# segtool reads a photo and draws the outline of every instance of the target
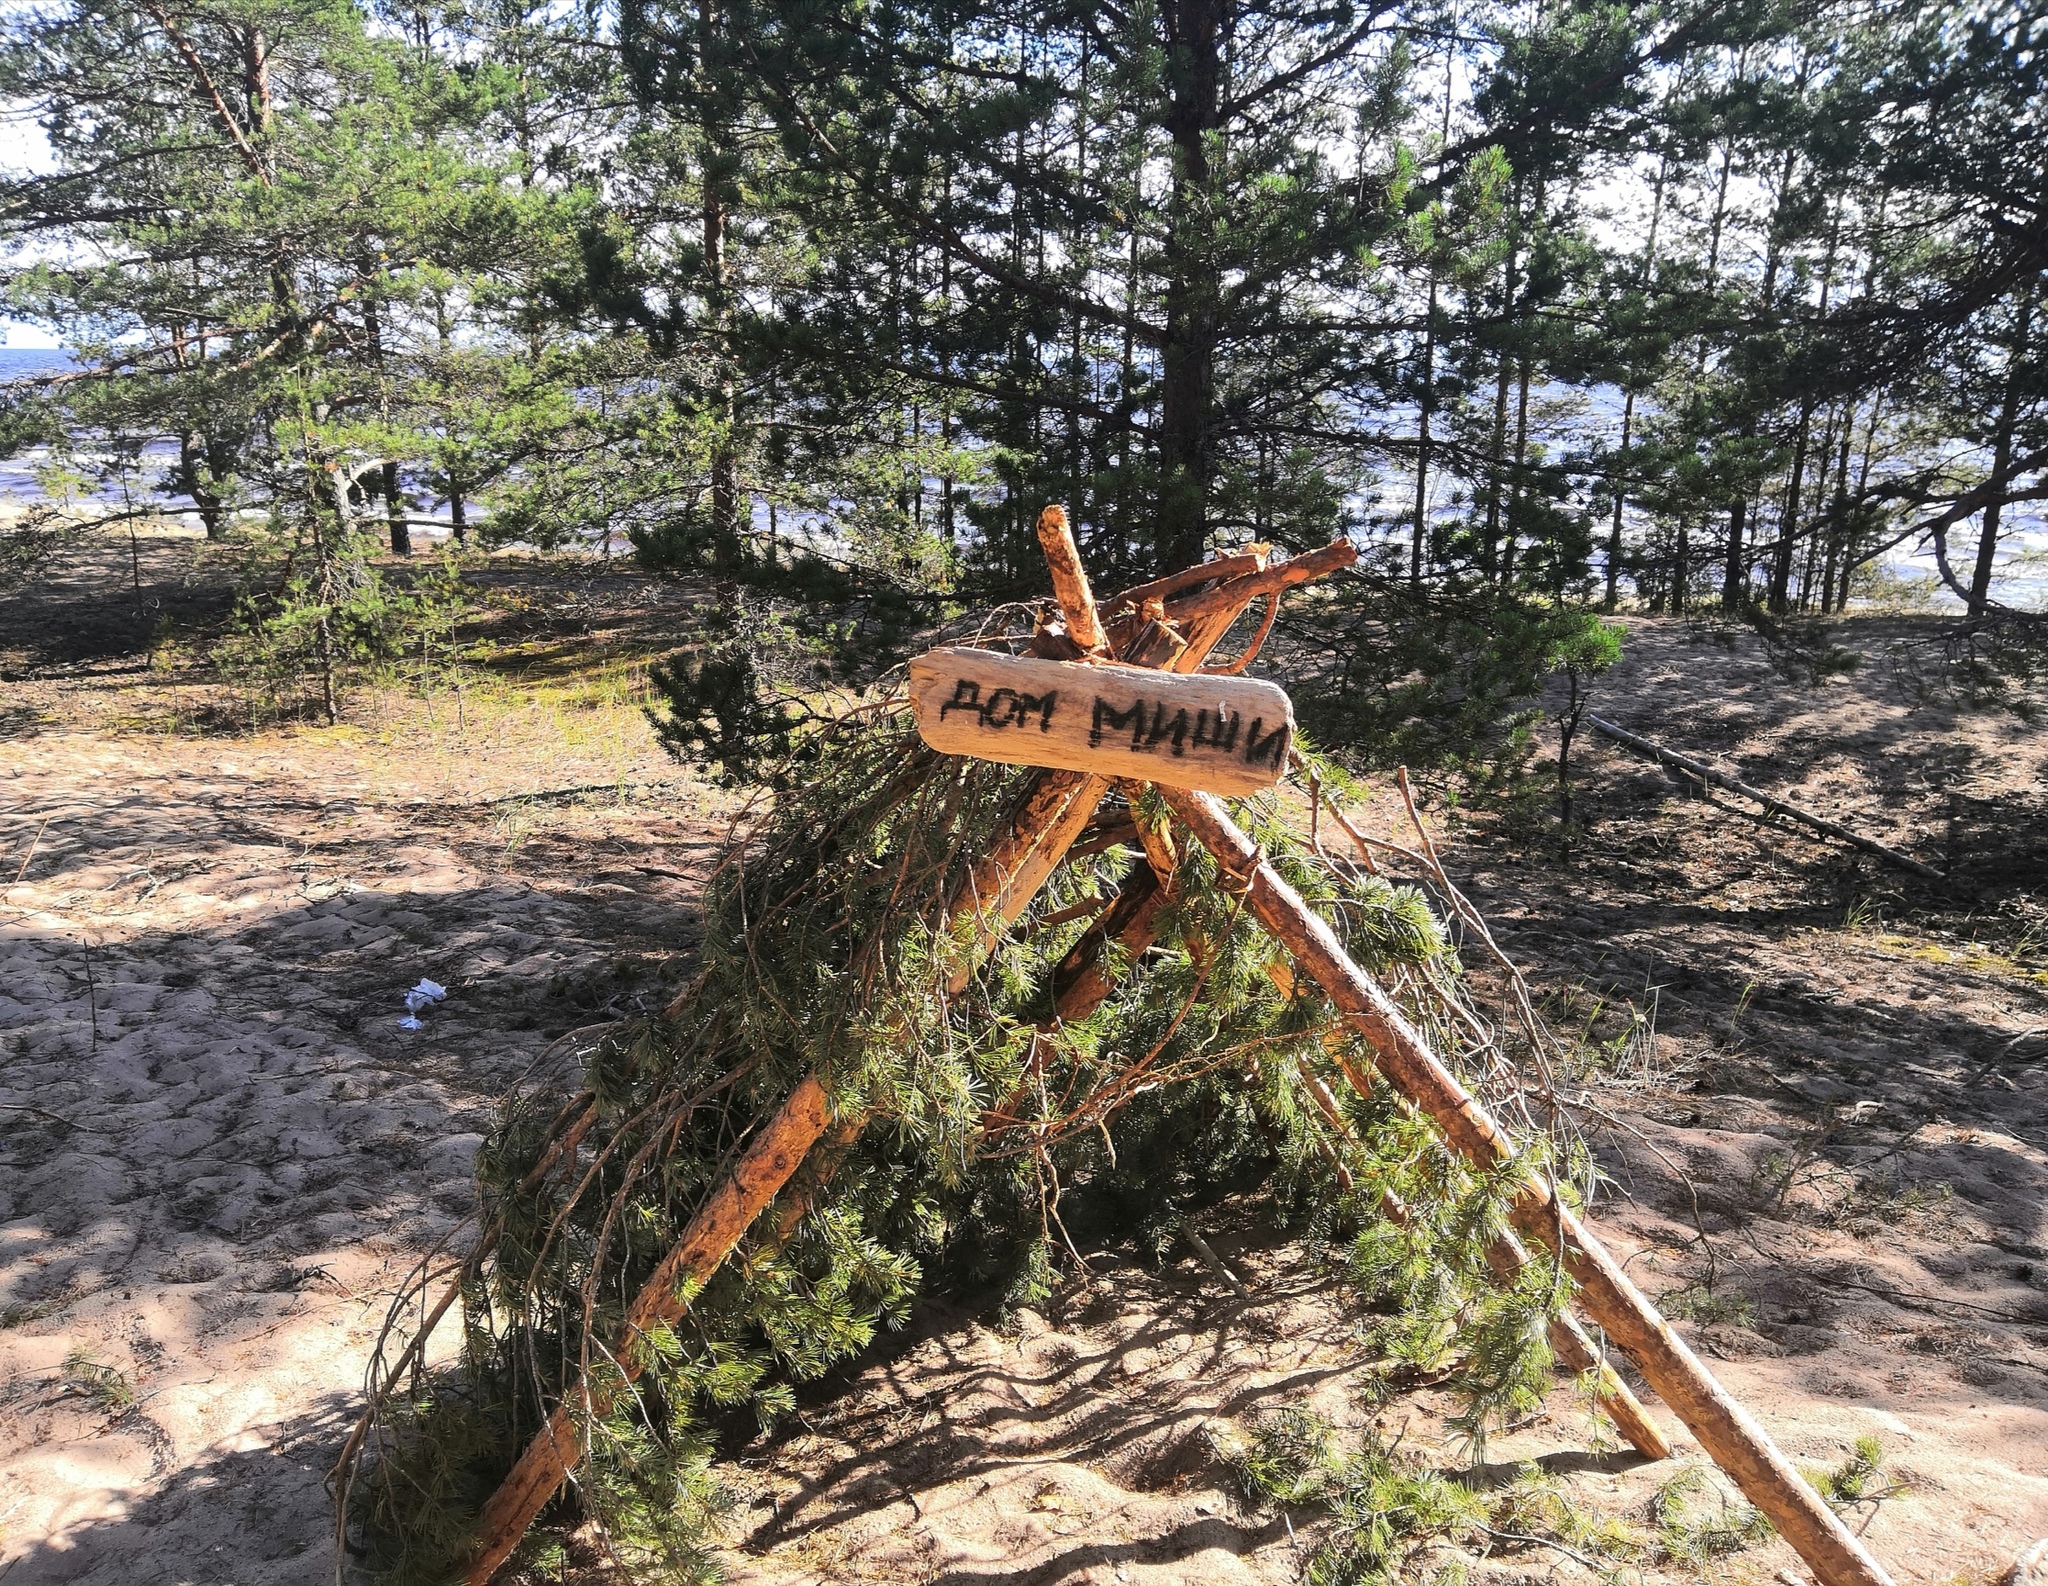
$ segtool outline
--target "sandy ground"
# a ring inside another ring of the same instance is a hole
[[[503,1091],[567,1030],[650,1006],[681,971],[721,800],[660,757],[633,710],[548,691],[616,638],[621,582],[583,584],[537,617],[525,689],[468,701],[462,721],[394,698],[347,728],[228,733],[150,674],[97,611],[109,569],[85,567],[35,600],[0,608],[8,681],[0,715],[0,1381],[0,1580],[293,1584],[333,1578],[324,1488],[390,1286],[469,1210],[468,1158]],[[2048,872],[2048,733],[1999,714],[1959,712],[1882,655],[1890,628],[1851,634],[1874,658],[1859,675],[1816,686],[1773,670],[1754,639],[1643,624],[1594,706],[1958,871],[1946,892],[1774,828],[1607,749],[1584,748],[1586,842],[1569,867],[1476,831],[1453,849],[1457,867],[1565,1026],[1589,1025],[1586,1096],[1622,1121],[1602,1139],[1618,1187],[1598,1226],[1797,1459],[1832,1466],[1858,1433],[1877,1432],[1908,1491],[1853,1516],[1897,1577],[1934,1586],[1991,1580],[2048,1525],[2048,1002],[2036,893]],[[1353,1393],[1366,1363],[1338,1298],[1252,1205],[1211,1212],[1211,1239],[1250,1285],[1241,1295],[1193,1257],[1154,1271],[1110,1260],[1009,1325],[932,1306],[906,1336],[807,1395],[801,1416],[739,1454],[734,1578],[758,1586],[863,1580],[1007,1585],[1296,1581],[1317,1517],[1246,1512],[1213,1445],[1258,1408],[1304,1401],[1455,1463],[1429,1386],[1370,1410]],[[1672,1468],[1589,1454],[1580,1410],[1562,1390],[1546,1416],[1494,1445],[1494,1466],[1542,1456],[1579,1499],[1636,1518]],[[1588,1575],[1556,1550],[1509,1547],[1479,1571],[1501,1581]],[[138,610],[203,601],[156,546]],[[1804,1578],[1781,1543],[1715,1565],[1729,1579]],[[451,988],[417,1034],[397,1029],[402,990],[425,975]]]
[[[323,1486],[395,1279],[471,1210],[470,1156],[504,1091],[566,1030],[652,1005],[690,941],[692,899],[722,825],[712,800],[664,759],[630,710],[568,747],[557,706],[529,694],[470,700],[463,729],[445,697],[431,722],[415,702],[359,701],[360,727],[217,736],[174,729],[178,702],[122,661],[87,655],[7,687],[13,734],[0,743],[0,925],[0,1423],[0,1579],[23,1582],[291,1583],[332,1577],[331,1525]],[[398,1029],[404,990],[426,976],[449,988],[417,1033]],[[623,783],[626,793],[507,797],[602,782]],[[42,629],[64,635],[62,589],[47,597]]]
[[[1957,710],[1930,688],[1907,625],[1868,621],[1849,634],[1867,658],[1859,674],[1816,686],[1778,670],[1752,634],[1633,623],[1626,662],[1598,686],[1594,708],[1955,873],[1961,884],[1940,889],[1758,819],[1741,801],[1696,798],[1656,768],[1597,743],[1582,743],[1580,813],[1589,830],[1571,864],[1532,858],[1525,838],[1470,829],[1452,862],[1564,1029],[1586,1029],[1583,1099],[1616,1120],[1598,1139],[1616,1191],[1595,1224],[1722,1378],[1803,1466],[1838,1468],[1858,1435],[1878,1436],[1901,1494],[1849,1515],[1896,1578],[1942,1586],[2001,1578],[2020,1549],[2048,1532],[2048,967],[2040,885],[2048,879],[2048,734],[2007,714]],[[1261,1408],[1301,1402],[1460,1467],[1441,1396],[1420,1390],[1370,1412],[1355,1395],[1367,1360],[1338,1300],[1244,1208],[1210,1242],[1251,1281],[1243,1296],[1191,1256],[1156,1274],[1111,1263],[1005,1333],[947,1316],[753,1453],[743,1582],[929,1581],[954,1586],[1292,1582],[1302,1577],[1311,1519],[1244,1511],[1214,1445]],[[1561,1391],[1541,1419],[1488,1450],[1491,1476],[1537,1459],[1587,1508],[1639,1521],[1674,1466],[1589,1455],[1583,1408]],[[1471,1571],[1501,1580],[1596,1578],[1557,1550],[1509,1547]],[[1730,1579],[1806,1581],[1797,1556],[1778,1541],[1711,1566]],[[1645,1388],[1686,1464],[1702,1453]],[[1392,833],[1391,796],[1366,814]]]

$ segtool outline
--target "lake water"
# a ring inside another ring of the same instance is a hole
[[[2010,510],[1992,590],[1995,599],[2023,610],[2048,610],[2048,519],[2036,504],[2024,504]],[[31,502],[43,497],[34,469],[49,460],[45,448],[36,448],[18,456],[0,458],[0,501]],[[66,371],[76,366],[64,351],[0,347],[0,382]],[[1566,423],[1611,437],[1619,429],[1620,403],[1617,392],[1600,388],[1580,395]],[[1383,522],[1412,510],[1412,486],[1391,475],[1372,498],[1355,504]],[[136,492],[147,497],[176,462],[175,445],[163,440],[144,449]],[[1936,570],[1932,549],[1901,546],[1885,562],[1894,575],[1914,579],[1934,579]],[[1965,578],[1974,561],[1977,524],[1964,523],[1951,530],[1950,561]],[[425,510],[415,507],[414,536],[432,542],[450,533],[446,504],[437,502]],[[1960,609],[1960,601],[1937,583],[1933,597],[1937,606]],[[123,496],[117,484],[96,491],[97,499],[117,505]],[[1382,529],[1373,536],[1406,540],[1406,529]],[[1390,410],[1384,421],[1399,427],[1405,415]],[[181,514],[190,527],[199,527],[197,514],[189,511]],[[179,498],[172,498],[167,509],[177,513]],[[472,520],[482,514],[472,507]],[[785,520],[785,533],[795,526]]]

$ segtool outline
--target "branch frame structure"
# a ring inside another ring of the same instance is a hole
[[[975,775],[1004,770],[1010,805],[967,852],[930,873],[950,878],[913,912],[930,924],[925,974],[943,1027],[976,1030],[1022,940],[1048,940],[1040,989],[1011,987],[1002,1086],[980,1103],[957,1149],[966,1159],[1049,1168],[1057,1140],[1102,1135],[1139,1098],[1223,1071],[1266,1072],[1304,1100],[1299,1117],[1343,1193],[1361,1190],[1387,1224],[1405,1227],[1414,1215],[1398,1193],[1357,1179],[1370,1154],[1323,1073],[1366,1103],[1392,1092],[1402,1127],[1498,1190],[1513,1230],[1489,1236],[1479,1260],[1507,1288],[1554,1271],[1606,1343],[1560,1307],[1548,1320],[1552,1357],[1583,1377],[1622,1436],[1651,1460],[1670,1453],[1669,1438],[1609,1363],[1609,1350],[1624,1354],[1827,1586],[1891,1586],[1886,1574],[1741,1406],[1720,1387],[1582,1222],[1545,1167],[1432,1048],[1480,1025],[1460,1003],[1421,1024],[1403,1006],[1433,994],[1427,965],[1393,969],[1390,993],[1322,911],[1378,907],[1392,895],[1369,863],[1357,870],[1364,893],[1316,892],[1317,906],[1294,884],[1330,861],[1315,836],[1285,859],[1268,848],[1270,792],[1246,804],[1250,832],[1215,793],[1075,769],[1016,772],[919,747],[911,737],[878,740],[877,798],[901,798],[915,785],[938,817],[952,820]],[[518,1187],[560,1185],[560,1208],[540,1247],[599,1184],[642,1183],[690,1133],[705,1094],[755,1097],[705,1137],[718,1151],[695,1168],[692,1210],[604,1335],[597,1296],[585,1279],[580,1354],[569,1357],[541,1421],[471,1527],[455,1572],[471,1586],[488,1586],[565,1481],[574,1481],[590,1454],[590,1429],[647,1391],[640,1378],[674,1356],[714,1280],[773,1269],[812,1228],[844,1230],[840,1196],[883,1118],[901,1135],[905,1102],[886,1079],[843,1070],[828,1042],[817,1065],[772,1087],[743,1044],[711,1048],[739,1057],[731,1071],[698,1075],[689,1098],[608,1095],[620,1082],[601,1065],[534,1137]],[[1063,513],[1049,508],[1038,524],[1057,600],[1030,644],[1083,670],[1104,664],[1194,675],[1246,614],[1355,560],[1348,542],[1277,562],[1259,547],[1097,604]],[[913,1046],[902,939],[837,946],[870,1047]],[[719,1024],[716,989],[798,923],[807,877],[788,891],[749,892],[721,983],[711,966],[667,1011],[670,1022]],[[378,1408],[422,1369],[426,1334],[453,1309],[453,1289],[432,1304],[424,1288],[404,1297],[424,1319],[393,1367],[372,1376],[370,1409],[337,1470],[337,1521],[346,1539],[350,1486],[375,1445]],[[1281,1015],[1274,1034],[1216,1048],[1192,1036],[1213,977],[1242,977],[1248,952]],[[1145,1050],[1093,1052],[1085,1032],[1126,989],[1150,985],[1160,962],[1175,968],[1155,995]],[[908,849],[846,854],[896,906],[916,883]],[[488,1288],[484,1269],[509,1236],[500,1213],[454,1278],[468,1310]],[[1254,616],[1249,642],[1225,670],[1242,672],[1271,628]],[[622,1215],[618,1191],[594,1226],[599,1251]],[[768,864],[736,836],[731,864]],[[889,742],[906,744],[901,767],[886,764]],[[1043,1215],[1057,1221],[1057,1183]],[[1098,868],[1120,852],[1128,868]]]

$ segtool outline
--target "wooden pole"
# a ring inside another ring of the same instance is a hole
[[[1670,1443],[1628,1386],[1602,1358],[1599,1349],[1576,1318],[1566,1311],[1550,1319],[1547,1332],[1555,1357],[1575,1375],[1598,1370],[1594,1389],[1596,1400],[1631,1446],[1651,1461],[1670,1457]],[[1313,1101],[1334,1132],[1348,1141],[1358,1139],[1327,1086],[1304,1061],[1298,1069]],[[1490,1243],[1485,1254],[1490,1269],[1511,1283],[1530,1259],[1526,1249],[1511,1231],[1504,1231]],[[1327,1048],[1353,1088],[1363,1095],[1370,1092],[1370,1076],[1357,1068],[1348,1050],[1349,1040],[1332,1034]],[[1406,1228],[1411,1221],[1410,1209],[1389,1189],[1381,1194],[1381,1209],[1390,1220]],[[1291,991],[1295,980],[1288,967],[1275,961],[1267,970],[1285,994]],[[1351,1189],[1351,1174],[1333,1152],[1331,1157],[1344,1188]]]
[[[1555,1252],[1579,1287],[1580,1302],[1762,1513],[1766,1515],[1826,1586],[1892,1586],[1887,1575],[1742,1406],[1727,1394],[1605,1250],[1541,1181],[1530,1181],[1517,1194],[1510,1213],[1522,1232]],[[1431,1053],[1424,1039],[1386,994],[1349,956],[1330,925],[1310,909],[1212,795],[1161,787],[1160,794],[1244,893],[1248,907],[1374,1047],[1381,1074],[1434,1120],[1449,1142],[1479,1168],[1490,1170],[1513,1159],[1513,1145],[1480,1104]]]
[[[823,1085],[814,1073],[804,1078],[693,1217],[682,1237],[636,1296],[613,1355],[630,1383],[644,1369],[639,1337],[655,1326],[675,1321],[687,1311],[690,1298],[715,1274],[754,1220],[792,1178],[833,1121]],[[1094,812],[1108,782],[1074,773],[1049,773],[1037,779],[1001,840],[972,867],[953,904],[954,916],[976,919],[975,948],[948,977],[952,995],[965,988],[977,960],[1021,913]],[[587,1396],[582,1406],[565,1397],[484,1508],[464,1577],[469,1586],[486,1586],[584,1452],[581,1424],[593,1410]],[[849,1148],[865,1120],[848,1117],[831,1130],[833,1146]]]
[[[1226,579],[1214,587],[1183,600],[1165,602],[1165,616],[1188,632],[1191,623],[1223,613],[1233,619],[1256,599],[1322,578],[1356,562],[1358,550],[1346,539],[1280,562],[1270,563],[1261,570]]]
[[[1049,567],[1055,596],[1065,616],[1068,635],[1083,652],[1107,658],[1110,650],[1064,509],[1058,505],[1048,505],[1037,518],[1037,535]]]
[[[1760,803],[1769,812],[1785,816],[1827,836],[1850,845],[1892,865],[1931,880],[1947,881],[1943,873],[1901,852],[1751,786],[1696,759],[1656,744],[1596,715],[1587,714],[1586,722],[1597,731],[1634,752]]]
[[[647,1360],[638,1340],[653,1327],[680,1319],[697,1290],[718,1268],[750,1224],[796,1170],[827,1125],[831,1110],[821,1082],[807,1075],[771,1121],[757,1135],[732,1172],[698,1210],[679,1241],[638,1294],[628,1314],[622,1340],[613,1354],[628,1384],[638,1379]],[[465,1568],[469,1586],[484,1586],[510,1555],[585,1450],[579,1419],[596,1413],[597,1407],[587,1385],[581,1407],[565,1396],[481,1512],[479,1540]]]

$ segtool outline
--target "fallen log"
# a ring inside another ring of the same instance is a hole
[[[1577,1285],[1581,1304],[1762,1513],[1767,1516],[1826,1586],[1891,1586],[1889,1577],[1749,1413],[1720,1386],[1608,1253],[1543,1181],[1525,1181],[1510,1209],[1521,1232],[1556,1253]],[[1515,1159],[1514,1145],[1481,1105],[1436,1058],[1421,1035],[1381,988],[1351,959],[1331,926],[1310,909],[1212,795],[1161,787],[1161,796],[1243,892],[1255,916],[1319,985],[1374,1049],[1380,1074],[1432,1119],[1450,1144],[1482,1171],[1497,1168]]]
[[[1631,732],[1599,716],[1588,714],[1585,721],[1597,732],[1636,753],[1757,802],[1774,814],[1779,814],[1912,873],[1938,882],[1949,879],[1939,870],[1850,829],[1755,788],[1692,757],[1676,752]]]

